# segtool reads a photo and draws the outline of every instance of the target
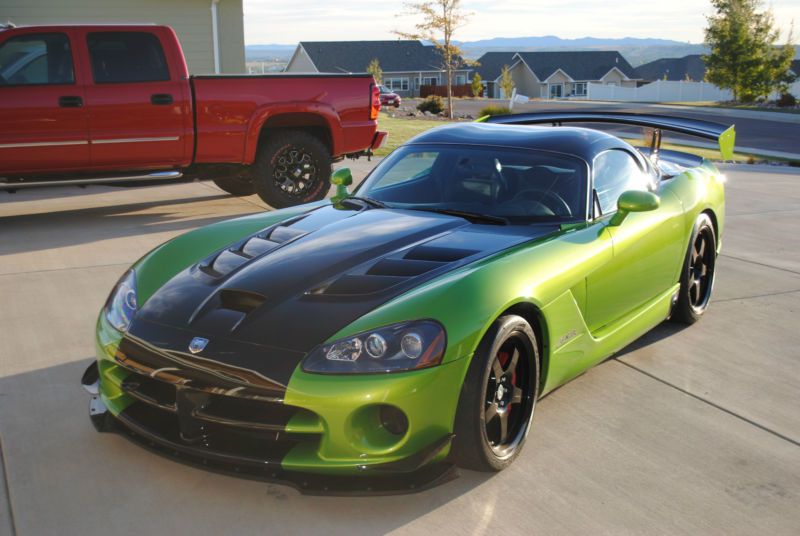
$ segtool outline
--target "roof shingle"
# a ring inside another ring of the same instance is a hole
[[[648,81],[652,81],[664,79],[665,75],[667,80],[674,81],[680,81],[684,80],[688,77],[694,81],[701,81],[705,78],[706,68],[700,54],[696,55],[690,55],[680,58],[664,58],[653,61],[640,66],[636,69],[639,73],[640,77]]]
[[[425,45],[415,40],[390,40],[383,41],[300,42],[300,44],[312,60],[319,72],[342,73],[363,73],[373,59],[378,59],[381,69],[386,72],[441,71],[443,64],[440,52],[433,45]]]

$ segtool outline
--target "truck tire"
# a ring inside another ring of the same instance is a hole
[[[243,177],[228,177],[230,178],[217,179],[213,180],[215,185],[224,191],[234,196],[248,196],[255,193],[256,189],[253,183],[252,179]]]
[[[260,145],[251,173],[256,190],[260,198],[272,207],[277,209],[320,200],[324,198],[330,189],[331,157],[329,150],[320,139],[307,132],[300,130],[286,130],[267,135],[266,141]]]

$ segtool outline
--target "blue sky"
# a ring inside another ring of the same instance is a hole
[[[456,34],[456,39],[468,41],[496,37],[555,35],[564,38],[574,38],[587,36],[607,38],[636,37],[664,38],[696,43],[702,41],[706,15],[710,13],[710,2],[703,0],[565,0],[558,1],[518,0],[470,1],[464,0],[465,10],[475,13],[470,22]],[[244,0],[246,44],[282,43],[293,44],[303,40],[393,39],[392,29],[409,30],[413,28],[414,18],[398,16],[402,10],[403,0]],[[764,4],[772,7],[784,39],[793,19],[800,25],[800,0],[773,0]]]

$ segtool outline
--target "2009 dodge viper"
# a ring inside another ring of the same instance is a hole
[[[340,189],[331,200],[225,221],[184,234],[146,254],[120,279],[98,318],[96,336],[98,358],[84,374],[83,383],[92,395],[89,412],[98,429],[126,432],[158,451],[215,468],[294,481],[299,486],[326,488],[340,476],[355,486],[393,475],[408,489],[432,481],[449,464],[488,472],[504,469],[518,456],[529,431],[537,399],[616,352],[667,318],[692,324],[705,312],[713,289],[715,261],[724,227],[724,176],[707,160],[659,148],[662,130],[718,141],[726,159],[733,151],[734,127],[662,116],[591,113],[506,115],[480,123],[446,125],[419,135],[386,157],[352,194],[348,170],[338,170],[332,180]],[[564,123],[605,123],[654,129],[651,147],[638,150],[612,134]]]

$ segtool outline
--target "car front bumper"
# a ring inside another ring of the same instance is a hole
[[[415,372],[362,376],[327,376],[296,371],[282,396],[236,396],[248,390],[219,379],[211,381],[196,370],[185,373],[174,363],[161,362],[162,357],[137,351],[100,316],[96,335],[98,359],[87,369],[82,382],[92,396],[89,414],[98,430],[120,432],[154,450],[186,462],[229,473],[287,483],[309,493],[399,492],[420,489],[453,477],[453,469],[445,462],[452,437],[452,426],[467,359]],[[402,411],[408,422],[408,430],[400,436],[391,433],[383,426],[377,408],[386,404]]]

